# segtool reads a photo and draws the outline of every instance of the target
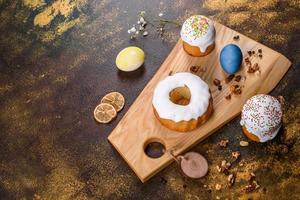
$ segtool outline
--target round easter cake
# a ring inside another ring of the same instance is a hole
[[[208,55],[214,48],[216,31],[214,26],[213,21],[204,16],[200,15],[194,15],[187,19],[184,23],[181,30],[181,38],[183,41],[183,47],[186,52],[191,55],[197,57]]]
[[[270,140],[274,138],[277,134],[281,126],[282,118],[282,110],[280,102],[276,98],[269,95],[261,94],[252,97],[248,100],[243,107],[242,112],[240,124],[245,135],[250,139],[257,142],[265,142]]]
[[[170,129],[183,132],[192,130],[196,128],[201,124],[207,121],[211,115],[213,110],[212,97],[208,85],[199,77],[193,74],[185,72],[177,73],[171,76],[169,76],[163,80],[159,82],[155,89],[152,102],[155,115],[162,125],[163,125]]]

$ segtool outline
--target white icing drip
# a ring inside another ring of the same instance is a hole
[[[255,135],[259,138],[260,142],[266,142],[273,139],[277,134],[279,131],[281,127],[281,123],[278,128],[274,131],[269,133],[270,134],[256,134],[253,132],[251,132],[251,128],[246,125],[245,124],[246,129]]]
[[[261,95],[263,94],[254,96],[247,101],[243,107],[241,119],[240,124],[246,128],[250,132],[259,138],[260,142],[265,142],[274,138],[278,132],[281,126],[282,111],[281,106],[278,100],[273,97],[269,95]]]
[[[244,120],[241,120],[240,123],[241,126],[244,126],[245,124]]]
[[[192,119],[198,119],[198,117],[203,115],[207,110],[209,104],[210,94],[208,85],[199,77],[190,73],[183,72],[181,73],[177,73],[173,75],[166,78],[158,83],[154,91],[152,103],[160,118],[167,119],[177,122],[184,120],[184,121],[188,121]],[[188,105],[179,105],[172,102],[169,95],[172,90],[179,87],[183,87],[186,86],[189,88],[191,95],[190,101]]]
[[[213,23],[213,21],[209,19],[204,16],[200,15],[196,15],[192,16],[184,22],[184,23],[181,30],[181,36],[182,40],[192,46],[196,46],[199,47],[201,52],[203,53],[206,51],[207,47],[214,43],[215,39],[216,32]],[[204,34],[198,37],[195,37],[193,27],[192,29],[191,23],[192,19],[196,18],[198,17],[203,17],[207,19],[209,25]]]

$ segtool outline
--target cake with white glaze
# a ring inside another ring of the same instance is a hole
[[[241,119],[240,123],[242,127],[243,131],[248,138],[254,141],[259,142],[265,142],[270,140],[274,138],[277,134],[281,126],[282,122],[282,110],[280,102],[275,98],[269,95],[261,94],[251,97],[244,105],[242,111]]]
[[[207,121],[212,112],[212,100],[209,88],[207,84],[199,77],[193,74],[185,72],[177,73],[171,76],[166,77],[166,78],[158,83],[154,91],[153,98],[152,102],[155,115],[163,125],[170,129],[183,132],[192,130],[196,128],[201,124]]]
[[[187,19],[184,23],[181,30],[181,38],[183,41],[183,47],[186,52],[191,55],[194,56],[198,57],[208,55],[214,48],[216,31],[214,26],[213,21],[204,16],[200,15],[194,15]]]

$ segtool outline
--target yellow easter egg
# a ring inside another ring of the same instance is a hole
[[[121,51],[119,53],[116,58],[116,65],[118,68],[119,69],[123,71],[133,71],[137,69],[144,63],[145,55],[144,51],[137,47],[131,46],[126,48],[125,48]]]

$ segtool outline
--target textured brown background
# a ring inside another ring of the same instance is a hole
[[[244,199],[300,199],[300,78],[300,11],[300,0],[281,1],[277,0],[209,0],[205,1],[187,0],[154,0],[148,1],[118,0],[57,0],[56,2],[49,0],[0,0],[0,152],[0,199],[213,199],[219,198]],[[279,135],[274,141],[264,144],[250,143],[249,147],[239,148],[239,140],[243,139],[238,118],[192,149],[201,153],[208,159],[210,170],[209,175],[200,180],[190,180],[183,177],[180,172],[178,166],[174,163],[143,185],[106,139],[108,135],[125,113],[134,100],[162,63],[179,37],[179,28],[168,28],[163,39],[157,36],[154,28],[149,27],[149,36],[130,41],[126,30],[137,21],[137,13],[144,9],[152,19],[157,17],[159,12],[164,13],[164,18],[177,20],[181,23],[190,15],[200,13],[208,16],[286,55],[294,64],[272,94],[277,96],[282,95],[285,99],[284,127]],[[120,91],[126,98],[125,108],[111,124],[99,125],[94,121],[92,112],[102,96],[109,91]],[[140,70],[133,73],[122,73],[117,71],[114,63],[115,57],[120,50],[129,45],[135,45],[144,49],[147,55],[144,67]],[[224,159],[232,161],[231,150],[241,150],[241,159],[233,163],[232,171],[237,175],[236,183],[231,189],[226,186],[226,176],[216,172],[216,165]],[[254,171],[261,188],[250,194],[243,193],[242,189],[247,184],[246,173]],[[227,137],[230,142],[228,148],[222,149],[217,146],[217,141]],[[220,191],[215,190],[216,183],[223,185]],[[204,183],[211,189],[204,189]],[[288,153],[282,150],[288,148]]]

